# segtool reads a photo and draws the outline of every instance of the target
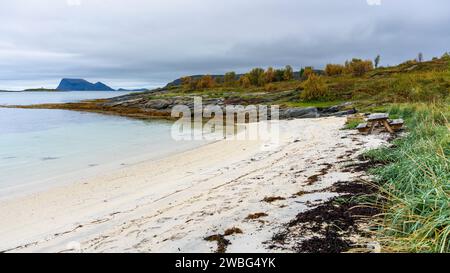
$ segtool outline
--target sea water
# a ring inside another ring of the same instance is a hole
[[[44,110],[30,109],[0,108],[0,199],[45,189],[50,186],[63,184],[77,181],[106,172],[113,171],[142,161],[155,159],[194,148],[204,144],[204,141],[176,141],[172,139],[171,134],[172,123],[168,121],[161,121],[153,120],[145,121],[115,116],[60,110]],[[41,93],[33,98],[25,97],[23,93],[9,94],[5,100],[0,94],[0,104],[22,104],[31,103],[66,102],[87,98],[83,93],[81,98],[69,91],[66,98],[63,93]],[[90,94],[90,99],[99,98]]]

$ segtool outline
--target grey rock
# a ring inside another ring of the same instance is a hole
[[[322,113],[326,114],[340,112],[344,109],[352,105],[352,103],[350,102],[345,102],[345,103],[338,105],[327,108],[321,111]]]
[[[358,113],[356,109],[351,109],[351,110],[335,112],[336,113],[323,114],[320,116],[327,117],[332,116],[336,116],[338,117],[350,115]]]
[[[316,118],[320,117],[320,115],[318,109],[314,107],[310,107],[308,108],[289,108],[285,110],[281,110],[280,113],[280,118],[283,119],[305,118]]]
[[[160,99],[158,100],[151,100],[146,103],[144,107],[153,109],[160,110],[166,109],[172,106],[173,104],[173,102],[169,100]]]

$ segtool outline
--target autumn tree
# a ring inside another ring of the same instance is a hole
[[[233,72],[227,72],[224,76],[224,85],[227,86],[232,87],[230,86],[235,86],[236,82],[236,73],[232,71]]]
[[[327,88],[325,82],[321,76],[315,74],[315,73],[311,73],[307,81],[304,82],[303,86],[303,90],[301,94],[301,99],[307,101],[317,101],[321,100],[326,99],[327,95]]]
[[[184,76],[186,77],[182,77],[181,82],[183,87],[188,88],[190,88],[192,81],[192,77],[188,76]]]
[[[325,69],[325,72],[327,76],[336,76],[340,75],[344,73],[345,67],[343,65],[337,64],[328,64]]]
[[[211,88],[215,86],[215,82],[214,78],[210,75],[204,75],[206,76],[202,76],[200,80],[198,81],[197,88],[202,89],[204,89]]]
[[[288,64],[285,68],[283,78],[285,81],[289,81],[293,79],[294,75],[293,72],[293,68],[289,65]]]
[[[315,74],[313,67],[306,67],[303,72],[302,79],[308,79],[311,75]]]
[[[347,61],[345,65],[345,69],[346,73],[351,74],[354,76],[358,77],[362,76],[373,69],[373,65],[372,61],[368,60],[364,61],[364,60],[354,58],[351,62]]]
[[[260,68],[253,68],[247,75],[248,79],[249,79],[251,84],[255,86],[263,86],[265,83],[265,73],[264,69]]]
[[[251,86],[251,82],[247,75],[244,75],[240,77],[239,81],[239,85],[244,88],[249,88]]]
[[[267,83],[271,83],[275,81],[275,72],[273,68],[271,67],[270,67],[266,70],[265,75],[265,82]]]

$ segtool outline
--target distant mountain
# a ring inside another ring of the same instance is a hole
[[[121,88],[116,91],[127,91],[138,92],[142,91],[142,92],[150,90],[145,88],[135,89],[127,89]]]
[[[57,89],[63,91],[115,91],[115,90],[108,86],[100,82],[98,82],[94,84],[83,79],[62,79]]]

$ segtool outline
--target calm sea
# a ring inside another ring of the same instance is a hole
[[[68,183],[146,160],[160,158],[165,156],[197,147],[206,143],[197,141],[175,142],[171,137],[171,123],[167,121],[143,121],[120,117],[70,111],[56,110],[39,110],[0,108],[0,199],[44,189],[50,186]],[[120,92],[64,92],[55,93],[34,92],[30,93],[0,93],[0,105],[7,105],[67,102],[71,102],[86,99],[104,98],[121,95]]]

